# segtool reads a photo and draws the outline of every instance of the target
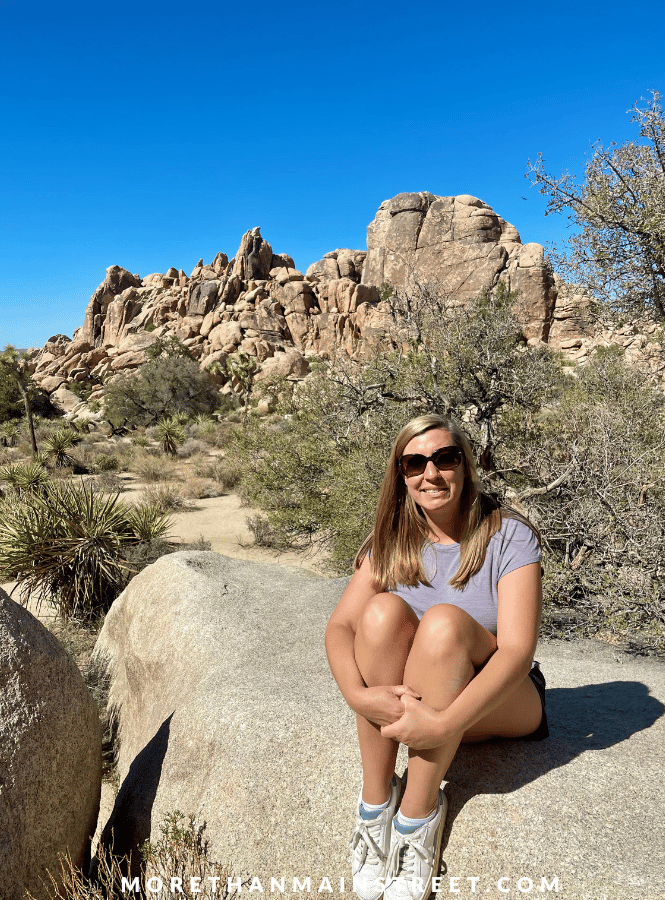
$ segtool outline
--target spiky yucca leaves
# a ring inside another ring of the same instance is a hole
[[[21,430],[19,425],[13,421],[8,421],[2,424],[2,433],[7,446],[12,447],[16,446]]]
[[[95,492],[87,485],[48,483],[39,494],[23,492],[4,499],[0,512],[0,573],[4,578],[18,581],[22,603],[32,594],[38,601],[49,600],[62,618],[75,617],[86,621],[107,611],[131,573],[126,557],[130,550],[140,544],[150,532],[147,514],[137,521],[134,511],[119,502],[118,495],[106,496]],[[164,517],[154,517],[151,539],[163,536],[171,523]]]
[[[57,468],[66,467],[77,461],[68,453],[81,439],[80,436],[68,428],[62,428],[52,432],[42,441],[44,450],[49,460],[51,460]]]
[[[157,424],[156,436],[164,451],[172,456],[176,456],[178,447],[182,445],[186,439],[186,435],[182,425],[174,418],[166,418],[159,421]]]
[[[155,505],[147,503],[140,503],[129,510],[128,520],[138,540],[146,543],[163,538],[172,526],[172,519]]]
[[[32,492],[39,491],[49,480],[49,475],[41,461],[36,459],[30,462],[10,464],[0,467],[0,480],[18,492],[28,491]]]

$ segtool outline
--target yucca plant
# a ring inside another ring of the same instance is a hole
[[[129,510],[128,520],[138,540],[142,542],[147,543],[163,538],[172,526],[172,519],[155,505],[148,503],[140,503]]]
[[[16,446],[21,430],[19,425],[12,421],[6,421],[2,427],[2,433],[7,446],[12,447]]]
[[[49,482],[49,476],[43,464],[38,458],[29,462],[11,464],[0,467],[0,480],[19,493],[25,491],[33,492],[37,491]]]
[[[166,418],[159,421],[156,428],[156,436],[163,450],[172,456],[176,456],[178,447],[182,445],[186,440],[186,436],[182,425],[174,418]]]
[[[133,572],[126,560],[127,554],[150,534],[150,540],[164,536],[170,524],[165,517],[154,516],[152,534],[145,524],[138,526],[133,511],[120,502],[117,494],[109,496],[94,492],[91,485],[49,483],[38,493],[24,492],[7,496],[0,509],[0,574],[5,580],[18,580],[21,601],[25,603],[31,594],[40,602],[45,599],[50,601],[62,618],[91,619],[106,611]]]
[[[44,451],[51,462],[58,468],[69,466],[77,462],[68,452],[82,439],[69,428],[62,428],[52,432],[43,440]]]

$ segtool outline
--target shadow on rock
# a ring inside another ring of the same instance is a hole
[[[138,875],[140,862],[136,854],[137,848],[150,838],[151,830],[152,809],[161,775],[163,762],[167,752],[172,714],[162,724],[154,736],[138,754],[133,761],[117,795],[113,810],[100,839],[100,847],[112,846],[114,857],[132,856],[131,875]]]
[[[651,696],[646,685],[633,681],[615,681],[570,688],[547,689],[547,710],[551,737],[539,743],[511,740],[500,740],[476,744],[462,745],[446,776],[451,781],[450,806],[444,837],[446,843],[455,819],[469,800],[479,794],[501,794],[513,792],[554,769],[564,766],[586,751],[607,749],[650,727],[665,711],[663,703]]]

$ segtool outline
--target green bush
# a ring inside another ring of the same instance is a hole
[[[106,386],[104,406],[106,418],[115,430],[120,430],[138,425],[151,425],[166,417],[171,417],[180,412],[192,415],[199,413],[212,413],[216,408],[219,396],[217,387],[206,373],[201,371],[197,362],[184,356],[172,355],[151,359],[134,372],[121,376]]]

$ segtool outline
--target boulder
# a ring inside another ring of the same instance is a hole
[[[466,302],[486,287],[494,288],[502,277],[511,289],[519,290],[521,295],[517,311],[524,326],[527,338],[536,337],[547,341],[557,294],[554,278],[540,244],[521,245],[517,230],[499,216],[483,201],[470,195],[442,197],[425,192],[398,195],[382,204],[367,231],[368,250],[363,269],[362,282],[378,287],[387,282],[399,289],[409,289],[418,284],[430,284],[450,293],[454,299]]]
[[[304,377],[309,371],[309,365],[306,359],[299,351],[294,349],[284,352],[275,352],[273,356],[264,361],[260,371],[256,376],[255,380],[258,382],[275,377]]]
[[[135,577],[108,613],[94,654],[111,672],[110,704],[118,719],[120,788],[113,813],[105,827],[102,842],[114,831],[116,849],[125,851],[147,838],[158,839],[164,814],[176,808],[206,821],[212,855],[239,873],[267,878],[283,869],[320,878],[333,873],[345,874],[349,818],[359,778],[347,776],[349,764],[358,769],[351,715],[332,680],[323,649],[324,627],[346,581],[321,579],[294,569],[230,559],[211,552],[183,552],[167,555]],[[341,761],[341,746],[351,755]],[[330,820],[332,810],[345,811]]]
[[[69,853],[75,865],[87,869],[91,837],[95,829],[101,790],[101,726],[95,702],[86,687],[76,666],[58,642],[31,613],[12,600],[0,588],[0,895],[8,900],[19,900],[27,890],[38,900],[50,896],[43,883],[49,869],[55,877],[60,871],[57,855]]]
[[[63,384],[51,393],[50,398],[51,404],[62,413],[67,413],[72,411],[81,401],[80,397],[75,394]]]

